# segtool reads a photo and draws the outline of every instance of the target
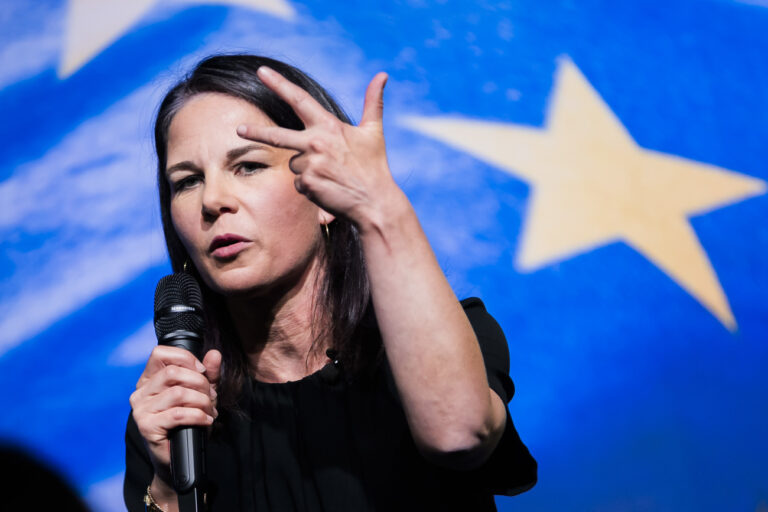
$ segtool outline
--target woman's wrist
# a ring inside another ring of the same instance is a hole
[[[152,497],[157,505],[165,512],[174,512],[178,510],[178,496],[173,488],[161,478],[157,475],[155,475],[149,489]]]
[[[382,191],[377,201],[368,204],[364,213],[359,220],[354,221],[359,230],[360,236],[364,239],[373,236],[382,236],[393,227],[401,226],[404,219],[411,215],[416,215],[407,197],[397,185],[393,183],[392,187],[386,191]]]

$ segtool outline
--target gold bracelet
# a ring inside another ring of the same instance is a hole
[[[146,493],[144,497],[145,511],[150,512],[165,512],[156,502],[153,497],[151,493],[151,485],[148,485],[147,488]]]

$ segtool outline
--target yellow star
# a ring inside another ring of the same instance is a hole
[[[69,0],[67,17],[65,46],[58,72],[60,78],[67,78],[105,48],[118,39],[148,11],[156,4],[159,0]],[[295,17],[295,11],[286,0],[182,0],[186,3],[222,4],[239,5],[267,12],[280,18],[289,19]]]
[[[736,321],[715,272],[687,218],[766,192],[765,182],[732,171],[639,147],[617,117],[571,61],[564,57],[559,63],[544,129],[520,125],[474,121],[456,118],[405,118],[405,125],[484,160],[527,182],[531,188],[528,210],[522,230],[520,248],[514,264],[519,271],[530,271],[616,241],[623,241],[648,259],[703,305],[730,330],[736,330]]]

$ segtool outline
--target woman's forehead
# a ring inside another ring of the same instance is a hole
[[[236,134],[236,128],[242,124],[249,124],[276,125],[273,121],[261,110],[245,100],[220,93],[200,93],[187,100],[174,116],[169,126],[168,139],[168,147],[169,151],[176,145],[188,143],[195,144],[202,139],[229,139],[235,142],[243,142]]]
[[[244,118],[253,123],[276,125],[260,108],[243,99],[220,93],[207,92],[194,95],[186,101],[173,117],[169,129],[191,118],[196,122],[205,121],[209,123],[232,123]]]

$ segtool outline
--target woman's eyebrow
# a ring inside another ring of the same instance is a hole
[[[200,168],[191,161],[182,161],[171,166],[167,168],[165,174],[169,175],[176,171],[183,170],[200,171]]]
[[[226,155],[226,159],[228,163],[254,150],[263,150],[268,148],[268,146],[261,144],[254,144],[256,143],[229,150]],[[188,160],[174,164],[166,169],[166,175],[169,175],[176,171],[182,170],[201,171],[200,167]]]
[[[248,145],[233,149],[227,152],[227,162],[231,162],[236,159],[250,152],[250,151],[267,149],[267,146],[260,144],[250,144]]]

